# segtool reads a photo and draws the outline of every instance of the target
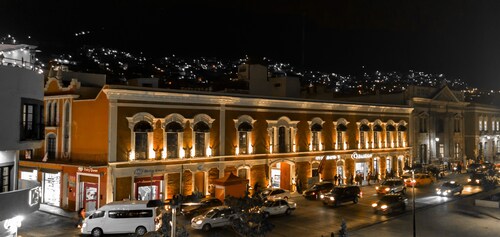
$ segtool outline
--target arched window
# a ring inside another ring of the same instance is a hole
[[[270,139],[269,146],[269,151],[272,153],[277,152],[282,153],[291,152],[295,152],[295,140],[296,128],[298,121],[292,121],[287,117],[283,116],[278,120],[267,120],[268,126],[268,134]]]
[[[405,147],[406,142],[405,141],[405,137],[404,135],[407,129],[406,126],[402,125],[399,125],[398,128],[398,147]]]
[[[136,124],[135,125],[133,130],[135,138],[135,159],[139,160],[144,159],[148,159],[149,156],[148,151],[149,143],[149,139],[150,133],[152,136],[153,129],[150,123],[146,121],[141,121]]]
[[[182,134],[184,130],[184,129],[180,123],[176,122],[170,122],[165,126],[166,138],[166,154],[167,158],[178,158],[179,156],[179,147],[181,146],[182,142]]]
[[[71,126],[70,117],[70,105],[67,101],[67,103],[65,103],[64,112],[64,127],[63,133],[64,137],[63,144],[63,151],[65,156],[68,155],[69,151],[70,139],[70,124]]]
[[[374,148],[381,148],[381,134],[383,130],[382,126],[380,124],[376,124],[373,128],[374,134]]]
[[[208,143],[210,128],[205,122],[201,121],[194,125],[193,129],[195,141],[195,157],[203,157],[207,156],[206,150]]]
[[[394,140],[393,135],[396,129],[395,128],[392,124],[390,124],[386,126],[386,147],[391,148],[393,148],[395,144],[394,145]]]
[[[337,131],[337,148],[342,150],[343,149],[347,149],[347,145],[345,141],[346,140],[345,136],[346,136],[347,127],[345,124],[341,123],[342,124],[338,124],[336,129]]]
[[[242,122],[238,127],[238,154],[249,154],[249,134],[252,130],[253,128],[251,124],[247,122]]]
[[[361,149],[367,149],[369,148],[368,139],[368,133],[370,130],[369,126],[366,124],[361,124],[359,128],[360,135],[360,139],[359,144]]]
[[[311,150],[316,151],[320,151],[321,149],[321,136],[322,126],[319,124],[318,123],[314,123],[311,127]]]
[[[56,158],[56,135],[52,133],[47,136],[47,144],[46,151],[48,159],[53,160]]]

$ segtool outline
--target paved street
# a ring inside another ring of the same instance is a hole
[[[378,215],[373,213],[371,204],[380,198],[375,194],[374,185],[362,187],[363,197],[358,204],[346,203],[339,207],[324,207],[320,201],[306,200],[302,197],[297,195],[292,198],[297,204],[297,209],[291,216],[270,216],[270,221],[275,225],[275,229],[266,236],[329,236],[331,232],[338,233],[342,218],[346,221],[350,236],[361,237],[380,233],[384,236],[412,236],[412,225],[413,217],[411,207],[403,214],[389,215]],[[434,191],[437,184],[426,187],[415,188],[416,200],[416,222],[417,236],[456,236],[456,230],[469,236],[497,236],[490,233],[500,232],[498,221],[500,217],[500,211],[495,209],[475,207],[473,203],[475,198],[482,195],[480,187],[466,185],[462,196],[458,197],[446,198],[435,196]],[[73,226],[76,220],[39,211],[27,217],[19,231],[19,236],[25,237],[36,236],[79,236],[79,231]],[[222,228],[215,229],[207,233],[202,231],[194,230],[189,226],[189,220],[179,216],[179,223],[184,223],[191,236],[195,237],[202,236],[236,236],[231,230]],[[445,178],[444,180],[455,179],[464,184],[467,174],[457,175],[453,174]],[[407,192],[410,205],[412,199],[411,188]],[[111,235],[115,236],[128,236],[126,235]]]

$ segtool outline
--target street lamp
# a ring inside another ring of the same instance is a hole
[[[438,138],[437,136],[435,139],[436,142],[439,142],[440,140],[439,136]]]
[[[413,237],[416,237],[416,224],[415,207],[416,209],[415,202],[415,182],[414,169],[412,169],[412,183],[411,181],[412,187],[412,206],[413,206],[412,210],[413,220]]]

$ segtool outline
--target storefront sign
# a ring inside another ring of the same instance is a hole
[[[139,176],[143,174],[149,173],[152,174],[150,173],[155,173],[166,172],[166,169],[149,169],[137,168],[136,170],[135,168],[134,174],[137,176]]]
[[[78,167],[78,172],[94,173],[98,173],[99,172],[98,170],[91,167],[80,167],[82,166]]]
[[[355,152],[353,153],[352,153],[351,157],[354,159],[359,159],[372,158],[373,154],[369,153],[363,154],[358,154]]]
[[[340,155],[327,155],[326,158],[326,160],[331,160],[340,159]],[[319,160],[322,160],[324,156],[317,156],[316,155],[315,160],[321,161]]]

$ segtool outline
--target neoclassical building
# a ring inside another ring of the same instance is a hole
[[[22,172],[40,171],[47,180],[40,180],[50,186],[57,195],[44,194],[44,200],[71,210],[84,206],[91,210],[111,201],[127,199],[167,199],[178,193],[189,195],[196,191],[213,196],[213,181],[230,173],[249,180],[249,185],[272,186],[293,190],[292,183],[298,181],[305,187],[319,180],[332,180],[335,174],[345,179],[357,173],[366,175],[370,172],[384,177],[388,171],[399,175],[405,167],[412,163],[412,149],[409,143],[412,107],[340,102],[324,100],[308,100],[279,97],[173,90],[115,85],[91,86],[93,90],[85,86],[85,81],[62,75],[47,77],[45,89],[46,123],[53,125],[45,128],[46,136],[44,147],[33,152],[34,156],[31,160],[21,159]]]

